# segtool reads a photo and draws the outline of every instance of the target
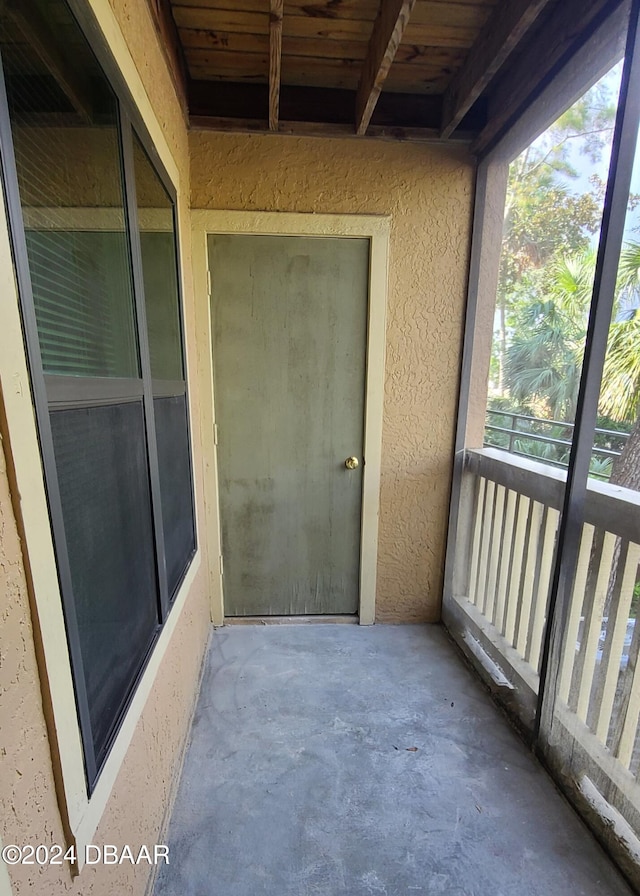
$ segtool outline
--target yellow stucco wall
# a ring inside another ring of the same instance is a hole
[[[474,165],[465,149],[363,140],[190,133],[192,202],[194,208],[352,214],[390,214],[391,230],[377,599],[377,621],[433,621],[439,619],[458,380],[458,374],[472,211]]]
[[[3,732],[0,747],[0,839],[3,844],[65,844],[65,833],[58,798],[49,736],[51,715],[46,702],[47,684],[34,629],[37,617],[27,581],[29,539],[27,531],[26,551],[19,535],[20,497],[12,478],[12,460],[22,448],[14,432],[8,430],[3,398],[0,393],[0,549],[0,723]],[[185,604],[158,671],[155,686],[147,700],[97,830],[91,839],[95,844],[154,844],[158,841],[197,688],[199,672],[209,630],[208,570],[205,556],[187,596]],[[170,151],[172,172],[179,178],[181,190],[179,213],[181,232],[186,327],[192,408],[198,408],[195,321],[191,267],[189,206],[189,160],[187,135],[181,108],[176,98],[146,3],[138,0],[132,2],[91,0],[96,10],[113,8],[156,116],[154,127],[163,134]],[[66,864],[61,867],[15,866],[9,870],[13,894],[129,894],[143,894],[148,880],[148,866],[87,866],[74,881]],[[197,409],[192,420],[199,525],[204,519],[200,425]],[[206,542],[200,530],[199,543]]]

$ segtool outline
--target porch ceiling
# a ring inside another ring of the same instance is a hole
[[[548,79],[624,0],[402,0],[149,0],[193,126],[224,130],[272,131],[303,134],[358,135],[412,139],[451,139],[473,141],[475,150],[487,149]]]

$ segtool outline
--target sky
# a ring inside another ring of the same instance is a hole
[[[584,140],[578,138],[568,141],[570,163],[578,173],[578,178],[569,180],[569,187],[577,194],[591,190],[589,179],[593,174],[597,174],[606,183],[610,159],[610,152],[603,152],[602,157],[599,161],[594,162],[586,155],[581,152],[581,148],[584,144]],[[614,97],[618,95],[622,71],[622,62],[618,62],[598,83],[607,86]],[[640,207],[628,212],[625,228],[625,239],[640,240]],[[640,194],[640,146],[637,146],[631,185],[631,193]],[[597,232],[592,239],[595,247],[599,236]],[[545,141],[545,134],[542,134],[535,143]]]

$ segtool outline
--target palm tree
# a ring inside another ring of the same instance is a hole
[[[544,294],[522,302],[515,315],[515,331],[507,352],[505,370],[505,381],[511,397],[518,402],[542,404],[551,419],[573,422],[579,382],[586,329],[587,310],[592,289],[595,263],[593,253],[589,251],[555,259],[548,267],[537,291]]]
[[[535,295],[522,305],[516,317],[519,327],[508,350],[505,374],[511,397],[520,402],[534,399],[545,404],[549,413],[557,420],[573,421],[581,371],[587,318],[595,270],[594,252],[586,252],[552,262],[546,279],[543,299]],[[640,243],[630,242],[623,247],[619,263],[614,314],[609,330],[599,405],[599,413],[621,422],[634,423],[621,454],[614,460],[609,481],[614,484],[640,491]],[[615,547],[605,605],[607,613],[614,596],[621,546],[619,539]],[[591,463],[594,474],[602,463]]]
[[[595,269],[595,256],[592,250],[552,260],[534,295],[521,301],[515,315],[515,332],[507,351],[505,379],[511,398],[522,404],[542,405],[552,419],[570,422],[574,419],[581,370],[587,319]],[[600,413],[618,421],[634,424],[621,455],[613,464],[610,482],[640,491],[640,242],[628,242],[624,247],[620,258],[614,319],[610,326],[599,407]]]
[[[621,254],[618,275],[618,290],[615,315],[610,327],[607,352],[604,367],[599,411],[615,419],[634,423],[632,430],[621,454],[614,462],[610,482],[640,490],[640,243],[630,242],[625,245]]]

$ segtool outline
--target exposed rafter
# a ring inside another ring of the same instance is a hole
[[[474,151],[481,153],[487,150],[530,102],[546,79],[574,53],[577,45],[583,43],[616,8],[629,6],[628,0],[563,0],[553,10],[540,29],[536,31],[535,42],[528,44],[518,56],[509,70],[492,88],[489,103],[488,121],[474,145]],[[619,45],[622,52],[626,25],[626,16],[615,20],[619,35]]]
[[[462,68],[458,71],[444,95],[441,137],[448,138],[488,84],[528,32],[551,0],[504,0],[497,7],[486,23],[474,44]]]
[[[268,104],[268,84],[226,82],[223,89],[211,89],[216,86],[213,82],[193,80],[189,87],[189,105],[192,127],[230,129],[235,121],[238,129],[265,132],[269,129],[266,111]],[[328,133],[346,129],[355,137],[353,122],[353,90],[295,86],[282,83],[280,90],[278,132],[304,134],[321,132]],[[367,136],[380,135],[402,139],[439,135],[442,108],[440,96],[384,92],[380,96],[367,131]],[[454,135],[454,139],[468,141],[486,124],[486,119],[474,109],[465,122],[470,131],[463,135],[459,128]]]
[[[352,124],[337,124],[317,122],[291,121],[279,119],[278,134],[302,137],[316,137],[361,139],[354,132]],[[268,134],[267,123],[262,119],[242,119],[235,117],[212,117],[190,116],[190,126],[192,130],[213,130],[217,132],[259,134]],[[440,143],[439,130],[435,128],[406,127],[371,125],[367,133],[367,138],[383,139],[387,141]],[[466,143],[469,143],[470,135],[466,135]]]
[[[93,117],[91,96],[86,81],[75,70],[71,60],[65,57],[60,51],[57,40],[52,36],[50,25],[41,14],[39,8],[30,0],[11,0],[6,5],[6,11],[18,26],[27,40],[32,50],[36,52],[46,65],[75,111],[85,123],[91,123]]]
[[[269,130],[278,131],[281,73],[282,39],[283,13],[283,0],[270,0],[269,62]]]
[[[381,0],[380,10],[374,24],[358,88],[356,102],[356,132],[359,136],[366,132],[383,85],[393,61],[416,0]]]
[[[237,128],[246,131],[289,133],[342,133],[349,124],[354,135],[422,139],[436,131],[440,139],[473,142],[473,150],[483,153],[492,146],[607,16],[624,19],[622,8],[629,0],[376,0],[287,0],[287,20],[283,20],[284,0],[146,0],[157,12],[171,9],[189,71],[188,104],[191,121],[202,127]],[[0,0],[4,3],[20,4],[22,0]]]

